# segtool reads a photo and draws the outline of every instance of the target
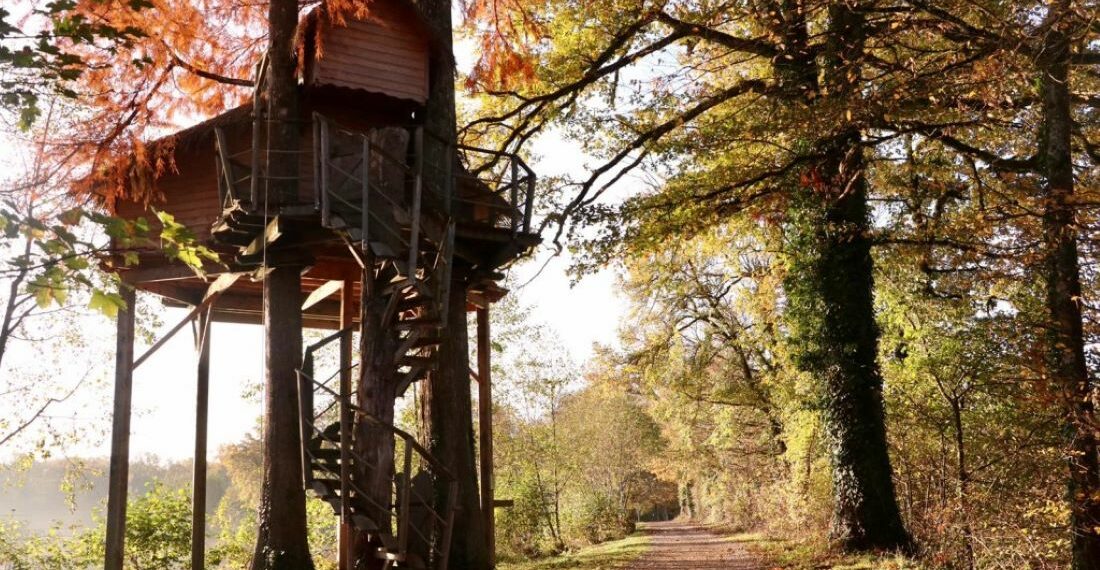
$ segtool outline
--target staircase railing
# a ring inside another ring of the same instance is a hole
[[[350,389],[333,390],[329,385],[338,376],[346,377],[352,371],[347,368],[339,370],[324,380],[314,379],[314,353],[326,346],[353,333],[348,327],[309,346],[305,352],[302,368],[298,370],[298,381],[303,478],[304,488],[313,490],[331,503],[343,522],[378,533],[384,549],[379,554],[392,561],[403,562],[418,554],[410,549],[410,539],[415,537],[428,548],[426,563],[437,569],[446,569],[450,543],[453,532],[453,515],[457,500],[457,480],[451,472],[410,434],[375,417],[353,403]],[[392,477],[393,504],[379,504],[355,482],[354,473],[362,473],[377,467],[355,450],[355,439],[351,420],[353,415],[386,432],[402,443],[401,471]],[[416,467],[426,470],[447,491],[441,506],[431,497],[426,497],[416,489],[413,472]],[[330,463],[310,443],[318,439],[339,449],[339,471],[335,472]],[[384,515],[387,520],[372,520],[364,513],[356,513],[350,499],[366,501],[372,513]],[[332,489],[314,475],[317,470],[339,477],[339,489]],[[338,430],[317,426],[338,408]],[[428,517],[425,525],[413,524],[413,505]],[[314,404],[316,395],[324,395],[329,401],[318,411]],[[397,529],[393,540],[385,540],[392,528]],[[325,494],[339,492],[331,497]]]

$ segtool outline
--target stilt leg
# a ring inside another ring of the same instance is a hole
[[[129,285],[121,284],[119,293],[127,306],[119,311],[117,317],[116,361],[111,453],[109,475],[104,570],[122,570],[123,566],[128,486],[128,470],[134,348],[135,289]]]
[[[192,549],[191,554],[192,570],[203,570],[205,566],[205,544],[207,472],[207,439],[209,396],[210,314],[213,307],[209,307],[198,315],[198,324],[197,348],[198,353],[195,440],[193,469],[192,526]]]

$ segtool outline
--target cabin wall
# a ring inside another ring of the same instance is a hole
[[[347,26],[330,25],[323,35],[316,59],[312,62],[310,82],[315,85],[330,85],[383,94],[420,103],[426,102],[428,90],[429,47],[423,35],[407,16],[400,14],[373,13],[368,20],[347,21]],[[384,9],[384,3],[377,3],[379,10]]]
[[[213,142],[195,148],[177,149],[175,156],[175,172],[163,176],[156,181],[158,197],[148,207],[137,202],[121,201],[116,205],[116,215],[130,219],[144,216],[156,224],[152,209],[163,211],[175,217],[176,221],[185,225],[193,231],[200,242],[204,243],[209,239],[211,226],[220,212],[215,162],[216,158]]]

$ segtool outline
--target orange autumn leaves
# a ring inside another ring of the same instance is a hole
[[[73,186],[77,194],[91,193],[110,200],[129,186],[142,199],[140,187],[171,167],[171,142],[148,147],[145,142],[165,136],[184,125],[234,107],[251,95],[251,90],[240,85],[251,80],[253,67],[266,43],[266,4],[239,0],[150,0],[148,8],[132,0],[79,0],[72,11],[118,28],[136,28],[143,36],[127,45],[71,47],[81,57],[84,70],[72,87],[76,93],[71,120],[53,124],[45,137],[58,159],[81,165],[85,175]]]
[[[471,91],[494,92],[511,90],[535,80],[535,49],[547,35],[546,28],[533,13],[534,5],[526,0],[461,0],[461,7],[467,29],[476,40],[479,56],[466,80],[466,88]]]

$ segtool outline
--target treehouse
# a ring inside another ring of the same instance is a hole
[[[121,217],[154,219],[153,210],[168,213],[219,254],[224,264],[206,267],[211,281],[153,251],[139,252],[140,264],[121,273],[126,284],[162,296],[169,305],[193,308],[172,334],[194,319],[200,320],[199,410],[196,426],[196,529],[203,528],[208,322],[263,323],[265,306],[264,277],[274,267],[301,267],[301,326],[337,331],[307,349],[297,370],[302,484],[331,505],[344,526],[365,537],[341,545],[341,568],[376,566],[445,568],[454,519],[458,489],[454,474],[412,436],[392,426],[392,400],[441,366],[437,352],[446,335],[452,299],[479,314],[478,371],[461,374],[481,381],[481,504],[492,529],[488,307],[505,292],[497,285],[503,268],[540,242],[531,225],[535,174],[514,154],[454,144],[425,127],[431,65],[439,48],[413,8],[400,0],[373,0],[367,12],[338,22],[320,7],[303,18],[298,31],[299,72],[297,116],[279,120],[266,112],[262,93],[266,66],[258,65],[253,101],[151,144],[171,157],[172,169],[156,177],[131,176],[128,191],[107,203]],[[133,371],[148,355],[132,358],[132,325],[120,320],[107,552],[121,564],[130,388]],[[313,368],[316,353],[338,350],[340,369],[326,380]],[[371,358],[355,364],[350,343],[353,329],[370,339]],[[388,396],[389,404],[364,401],[358,382],[370,382]],[[273,149],[271,130],[293,128],[297,145]],[[202,567],[202,534],[195,534],[194,565]],[[292,177],[281,174],[288,163],[298,167]]]

